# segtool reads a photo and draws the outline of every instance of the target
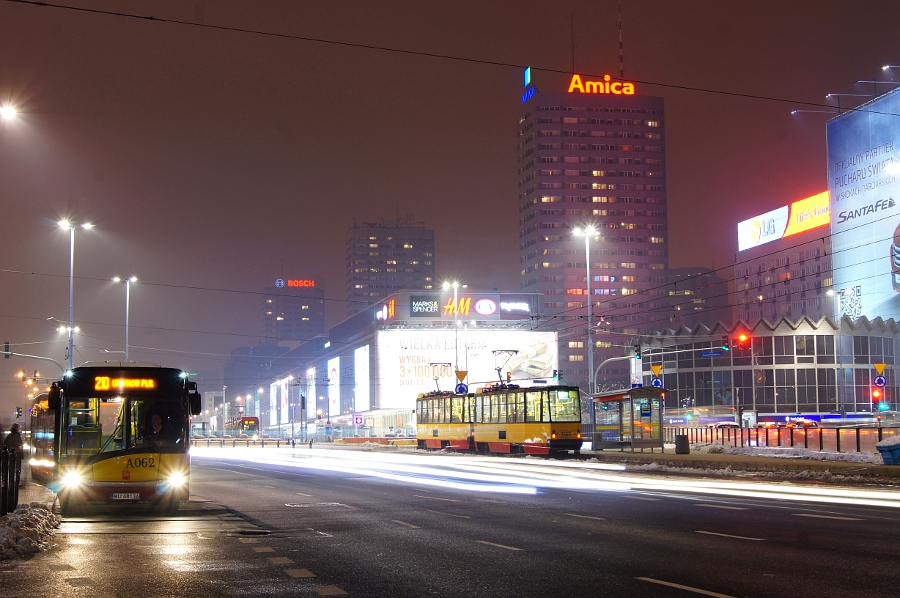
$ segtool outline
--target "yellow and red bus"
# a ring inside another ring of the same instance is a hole
[[[496,384],[477,389],[475,393],[459,394],[435,392],[419,395],[416,403],[417,425],[417,446],[422,449],[449,449],[495,453],[519,453],[548,455],[570,451],[580,452],[582,441],[580,394],[578,387],[556,386],[521,388],[515,385]]]
[[[201,402],[196,383],[189,380],[183,371],[147,363],[125,362],[93,362],[67,371],[62,380],[53,384],[45,400],[39,401],[32,411],[33,438],[40,439],[31,464],[33,476],[47,479],[58,495],[63,513],[75,511],[88,501],[121,502],[145,501],[170,511],[177,510],[180,501],[188,499],[190,468],[189,447],[190,416],[200,414]]]

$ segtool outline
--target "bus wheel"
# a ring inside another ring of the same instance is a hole
[[[76,516],[81,514],[83,510],[81,503],[70,498],[59,497],[60,514],[65,517]]]
[[[426,450],[425,440],[418,440],[417,443],[417,448],[420,450]]]
[[[169,499],[163,499],[152,503],[151,508],[151,513],[168,516],[173,516],[178,514],[180,507],[180,501]]]

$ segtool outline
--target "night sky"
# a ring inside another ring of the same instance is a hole
[[[516,290],[519,286],[516,140],[521,68],[290,39],[304,37],[533,67],[539,91],[564,91],[568,76],[543,70],[571,70],[571,14],[575,14],[575,69],[583,74],[618,74],[617,1],[295,2],[69,1],[72,6],[201,24],[205,27],[0,1],[0,99],[14,102],[23,112],[18,122],[0,125],[0,341],[10,340],[14,351],[64,360],[65,340],[46,319],[68,320],[68,235],[54,224],[61,216],[98,225],[75,235],[75,320],[82,329],[74,361],[121,358],[124,345],[125,287],[108,281],[114,276],[138,276],[131,295],[131,358],[197,371],[205,382],[218,382],[231,349],[259,342],[262,291],[279,277],[315,278],[326,290],[330,326],[346,314],[344,246],[352,220],[371,221],[410,213],[435,231],[438,280],[457,278],[472,288]],[[900,61],[896,35],[900,2],[868,0],[863,13],[844,2],[688,2],[623,0],[626,79],[637,81],[638,93],[665,97],[670,266],[717,266],[731,276],[737,222],[826,189],[825,113],[789,114],[793,108],[821,110],[827,93],[871,93],[871,85],[853,85],[855,79],[890,78],[880,67]],[[0,420],[24,400],[18,369],[59,377],[53,364],[17,358],[0,360]],[[221,29],[259,30],[272,36]]]

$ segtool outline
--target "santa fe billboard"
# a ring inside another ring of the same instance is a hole
[[[900,194],[897,175],[900,170],[900,97],[900,90],[896,90],[830,121],[827,126],[828,175],[831,202],[832,261],[836,317],[847,315],[854,319],[862,316],[900,319],[900,210],[897,205]]]

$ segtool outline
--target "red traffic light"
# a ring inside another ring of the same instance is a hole
[[[743,343],[747,341],[749,337],[745,334],[741,334],[738,336],[738,340]]]
[[[882,391],[881,389],[876,387],[872,389],[871,394],[873,401],[877,401],[881,399],[883,395]]]

